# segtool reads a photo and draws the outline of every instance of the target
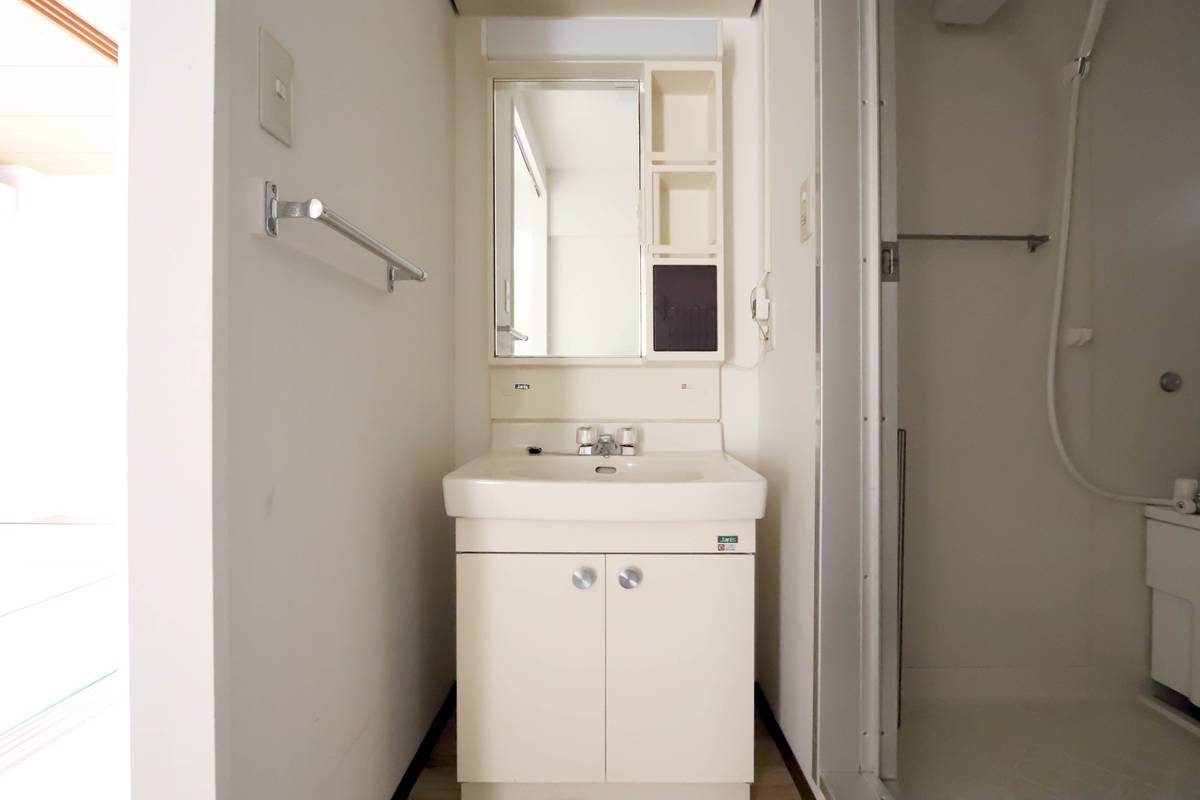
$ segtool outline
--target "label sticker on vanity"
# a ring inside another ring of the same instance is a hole
[[[736,551],[739,537],[734,535],[717,536],[717,548],[718,552],[727,552]]]

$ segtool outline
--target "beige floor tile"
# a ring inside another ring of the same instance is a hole
[[[1163,719],[1136,700],[1107,702],[975,703],[925,702],[906,706],[900,738],[899,796],[906,800],[972,800],[1032,798],[1047,800],[1170,800],[1200,797],[1200,739]]]

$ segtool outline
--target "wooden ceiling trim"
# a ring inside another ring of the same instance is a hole
[[[103,56],[115,63],[118,61],[118,46],[116,42],[58,0],[21,0],[26,4]]]

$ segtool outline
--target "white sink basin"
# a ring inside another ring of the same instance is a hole
[[[765,513],[766,479],[722,452],[688,452],[619,457],[495,453],[473,460],[443,479],[446,513],[457,518],[549,520],[682,521],[758,519]]]

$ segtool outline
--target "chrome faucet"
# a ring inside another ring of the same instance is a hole
[[[599,436],[595,449],[595,454],[606,457],[620,454],[621,450],[611,434],[603,434]]]

